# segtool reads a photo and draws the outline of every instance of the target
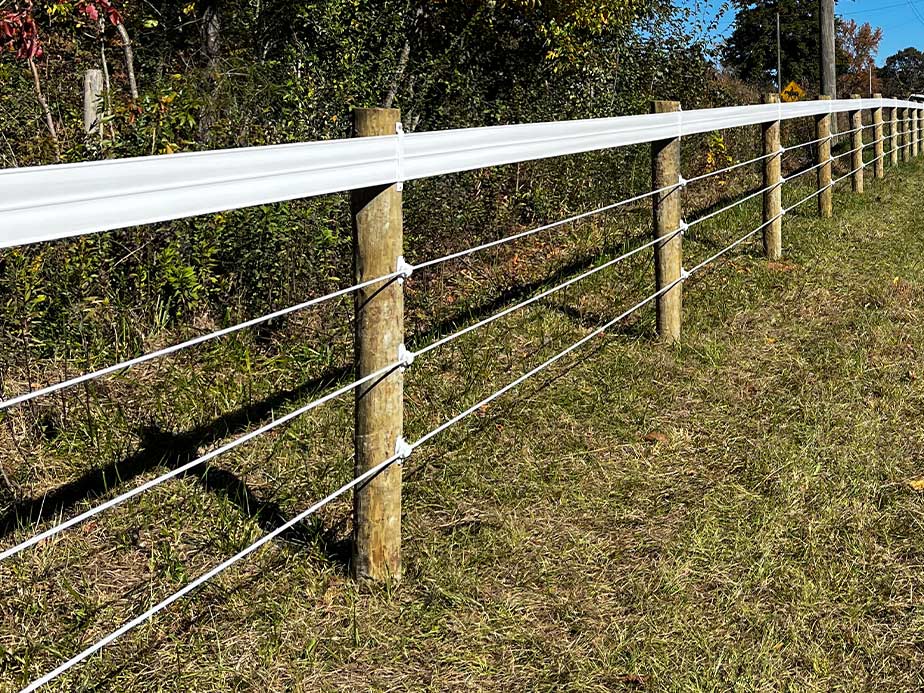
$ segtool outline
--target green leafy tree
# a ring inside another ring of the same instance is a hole
[[[912,93],[924,93],[924,53],[913,47],[908,47],[886,58],[884,65],[878,72],[883,82],[884,93],[893,96],[906,96]]]
[[[763,88],[776,87],[777,46],[776,41],[776,14],[780,15],[780,34],[782,73],[782,87],[791,79],[810,89],[818,84],[819,37],[817,0],[733,0],[733,5],[737,10],[733,31],[726,42],[722,55],[724,66],[739,78]]]

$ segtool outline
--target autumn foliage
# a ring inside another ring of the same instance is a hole
[[[839,72],[838,83],[838,93],[843,95],[858,94],[865,95],[881,92],[882,88],[875,66],[875,60],[882,37],[882,28],[874,28],[868,23],[858,25],[854,20],[838,21],[837,34]]]

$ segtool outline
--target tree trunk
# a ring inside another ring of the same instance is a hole
[[[38,101],[44,113],[48,130],[54,146],[56,161],[59,162],[62,160],[60,141],[58,137],[53,117],[47,102],[42,92],[40,77],[37,67],[33,59],[29,58],[28,62],[32,73],[35,93]]]
[[[122,40],[124,54],[125,58],[126,70],[128,76],[131,95],[133,100],[137,100],[139,96],[134,68],[132,44],[127,31],[123,23],[115,25]]]
[[[384,102],[384,108],[391,108],[395,98],[402,79],[408,63],[411,48],[409,39],[405,43],[401,53],[392,83]]]

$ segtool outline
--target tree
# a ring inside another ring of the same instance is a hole
[[[776,42],[776,17],[779,12],[782,73],[782,86],[792,79],[807,87],[818,85],[818,60],[819,48],[817,0],[733,0],[733,5],[737,10],[733,30],[722,51],[723,65],[740,79],[767,89],[776,86],[777,47]]]
[[[875,59],[882,37],[882,32],[880,28],[873,29],[869,22],[859,25],[853,20],[838,20],[837,25],[837,46],[838,92],[845,95],[856,94],[864,95],[881,92],[881,84],[875,70]]]
[[[883,93],[893,96],[907,96],[912,93],[919,93],[924,92],[924,53],[913,47],[908,47],[886,58],[884,66],[879,72],[883,82]]]
[[[24,5],[16,5],[13,9],[0,12],[0,49],[7,49],[15,53],[16,58],[26,60],[29,66],[33,81],[33,87],[36,98],[45,116],[46,126],[54,147],[56,161],[61,161],[61,148],[56,126],[49,104],[43,93],[40,76],[36,61],[43,56],[44,52],[40,38],[31,0],[25,0]]]

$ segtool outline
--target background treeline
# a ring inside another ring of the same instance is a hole
[[[360,0],[229,2],[69,2],[65,0],[7,7],[31,18],[39,47],[14,31],[0,60],[0,80],[6,87],[0,111],[0,156],[7,167],[186,151],[348,137],[351,106],[399,106],[407,131],[618,115],[647,111],[652,97],[680,99],[686,108],[741,102],[740,87],[725,88],[707,54],[706,33],[683,11],[659,0],[460,1]],[[27,343],[33,356],[95,361],[137,351],[168,326],[201,329],[299,300],[350,275],[350,233],[344,196],[328,196],[5,251],[1,261],[3,353],[15,362]],[[624,150],[415,182],[406,189],[406,232],[416,257],[434,253],[449,242],[470,243],[595,204],[647,184],[648,164],[641,151]],[[107,81],[98,133],[83,132],[83,75],[87,69],[103,69]]]
[[[677,99],[687,108],[755,102],[774,83],[775,49],[761,39],[769,3],[741,5],[732,39],[714,55],[711,28],[697,22],[695,13],[660,0],[260,0],[256,2],[96,0],[8,0],[0,5],[0,79],[5,89],[0,105],[0,162],[4,167],[348,137],[352,106],[399,106],[407,131],[645,113],[652,98]],[[15,380],[33,379],[28,358],[56,358],[77,368],[133,353],[163,338],[169,328],[198,331],[297,301],[349,278],[350,234],[344,196],[328,196],[5,251],[0,258],[0,351]],[[426,257],[455,244],[470,244],[643,190],[648,182],[647,147],[504,167],[412,183],[406,191],[406,227],[411,257]],[[812,38],[818,27],[812,3],[787,0],[794,7],[786,15],[784,79],[798,72],[811,88]],[[719,135],[685,142],[690,168],[718,167],[747,152]],[[83,119],[83,74],[96,68],[106,75],[99,128],[86,134]],[[876,45],[851,49],[842,23],[841,55],[848,55],[842,75],[861,68]],[[896,57],[895,89],[906,92],[915,55]]]

